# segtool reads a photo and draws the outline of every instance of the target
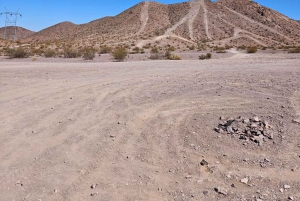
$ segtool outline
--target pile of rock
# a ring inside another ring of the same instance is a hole
[[[245,118],[241,117],[235,118],[228,118],[225,120],[224,116],[219,119],[224,121],[218,125],[215,129],[216,132],[226,134],[235,134],[239,135],[239,138],[243,140],[250,140],[254,142],[259,144],[261,146],[266,139],[272,139],[274,138],[273,127],[267,122],[263,120],[259,119],[258,115],[251,118]]]

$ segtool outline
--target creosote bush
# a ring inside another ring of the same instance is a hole
[[[125,47],[118,47],[114,50],[113,55],[112,53],[114,59],[119,62],[124,61],[125,58],[127,57],[128,53]]]
[[[81,56],[81,53],[78,51],[74,49],[68,48],[69,49],[64,49],[63,54],[65,59],[66,58],[77,58]]]
[[[47,49],[46,51],[45,49],[44,56],[47,58],[56,57],[56,52],[55,51],[51,49]]]
[[[255,46],[251,47],[248,47],[247,49],[247,53],[251,53],[249,54],[253,53],[256,53],[257,51],[257,47]]]
[[[204,54],[199,56],[199,60],[204,60],[211,59],[212,55],[211,53],[207,53],[205,56]]]
[[[86,60],[93,60],[95,57],[96,49],[95,49],[91,47],[87,47],[83,49],[82,50],[83,54],[83,58]]]
[[[9,58],[13,59],[14,58],[25,58],[29,57],[29,51],[21,47],[17,47],[19,48],[12,48],[14,49],[9,48],[6,50],[6,54]]]
[[[298,48],[289,49],[288,52],[289,53],[300,53],[300,47],[296,47]]]
[[[103,47],[100,49],[99,54],[106,54],[111,53],[113,49],[110,47],[104,46],[106,47]]]

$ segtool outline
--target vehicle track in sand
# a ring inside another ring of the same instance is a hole
[[[262,55],[259,61],[259,53],[247,58],[200,61],[164,61],[88,63],[37,63],[17,61],[0,62],[0,111],[0,161],[0,194],[2,200],[88,200],[92,199],[109,200],[176,200],[184,194],[187,201],[193,195],[193,200],[239,200],[257,195],[257,189],[261,189],[261,193],[270,192],[280,200],[286,199],[286,194],[279,193],[278,186],[287,183],[292,186],[288,193],[299,197],[297,163],[299,159],[297,143],[299,126],[292,123],[290,115],[295,105],[299,109],[300,75],[298,65],[300,58],[278,60],[278,55]],[[218,134],[212,130],[219,122],[219,116],[236,117],[240,115],[251,117],[252,113],[267,118],[272,117],[269,122],[273,125],[281,121],[286,125],[284,132],[285,139],[275,135],[274,140],[265,142],[261,148],[253,142],[243,141],[233,136]],[[230,193],[225,197],[217,194],[213,189],[217,186],[224,186],[230,188]],[[236,181],[246,176],[250,176],[253,189]],[[203,159],[208,160],[209,166],[203,167],[198,164]],[[260,166],[266,157],[271,161],[266,167]],[[202,191],[209,191],[208,195],[204,195]],[[95,189],[90,188],[92,184],[96,184]],[[238,188],[229,187],[234,183]],[[187,175],[191,175],[191,179],[186,179]],[[295,173],[290,168],[295,168]]]

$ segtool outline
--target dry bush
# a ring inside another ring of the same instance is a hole
[[[99,54],[105,54],[112,53],[113,48],[105,46],[106,47],[102,47],[99,52]]]
[[[212,55],[211,53],[207,53],[205,56],[204,54],[199,56],[199,60],[204,60],[211,59]]]
[[[288,52],[289,53],[300,53],[300,47],[296,47],[298,48],[289,49]]]
[[[56,51],[52,50],[53,49],[48,49],[44,51],[44,56],[47,58],[56,57]]]
[[[63,51],[64,58],[77,58],[81,56],[81,52],[80,52],[77,50],[69,48],[65,49]]]
[[[21,47],[17,47],[19,48],[12,48],[14,49],[9,48],[6,50],[6,54],[10,59],[17,58],[25,58],[29,57],[29,51]]]
[[[86,60],[93,60],[95,57],[96,51],[97,50],[91,47],[86,47],[81,50],[83,54],[83,58]]]
[[[182,57],[178,55],[172,54],[171,54],[168,59],[171,60],[182,60]]]
[[[128,53],[125,47],[117,47],[112,54],[114,59],[119,62],[124,61],[125,58],[127,57]]]
[[[251,47],[248,47],[247,49],[247,53],[251,53],[249,54],[253,53],[256,53],[257,51],[257,47],[255,46]]]

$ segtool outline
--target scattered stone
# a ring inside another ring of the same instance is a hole
[[[282,193],[284,192],[284,189],[282,188],[281,187],[279,191]]]
[[[208,162],[207,161],[203,159],[200,163],[201,166],[207,166],[208,164]]]
[[[209,192],[205,190],[206,191],[203,191],[204,196],[205,195],[208,195]]]
[[[264,201],[261,199],[257,198],[256,201]]]
[[[93,196],[92,197],[97,195],[99,193],[93,193],[89,195]]]
[[[192,177],[191,175],[188,175],[184,178],[189,179],[193,178]]]
[[[290,189],[292,187],[289,185],[284,185],[284,189]]]
[[[290,200],[294,200],[294,197],[293,196],[289,196],[288,199]]]
[[[218,193],[222,195],[227,196],[227,190],[221,187],[217,187],[213,189]]]
[[[221,115],[220,120],[225,120],[225,118],[226,117],[222,116]]]
[[[249,180],[248,178],[243,178],[245,179],[241,179],[240,182],[246,184],[250,181]]]
[[[52,192],[57,193],[58,193],[58,190],[56,189]]]
[[[237,118],[229,118],[228,120],[221,123],[215,128],[213,129],[218,133],[236,135],[238,135],[240,140],[250,141],[254,142],[261,146],[263,145],[267,138],[268,139],[270,140],[274,139],[274,132],[277,132],[277,130],[273,130],[273,127],[267,122],[263,120],[260,120],[258,116],[254,116],[256,117],[248,118],[239,117]]]
[[[92,184],[91,187],[91,189],[95,189],[97,185],[98,184]]]
[[[21,186],[23,186],[23,185],[22,181],[19,180],[15,183]]]
[[[111,134],[110,137],[111,138],[115,138],[117,136],[115,134]]]
[[[295,123],[300,124],[300,119],[293,119],[293,123]]]
[[[258,116],[255,116],[251,119],[255,122],[259,122],[260,121]]]

